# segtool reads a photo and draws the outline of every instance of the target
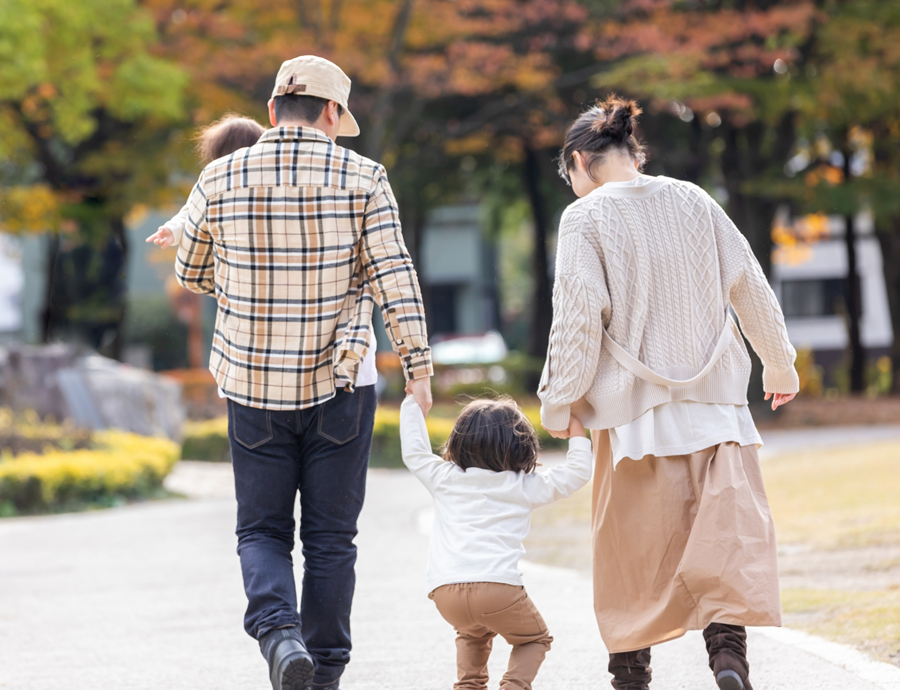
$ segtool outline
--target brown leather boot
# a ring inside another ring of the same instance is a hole
[[[746,632],[745,627],[719,623],[712,623],[703,632],[709,657],[709,664],[720,690],[752,690],[749,678],[749,664],[747,659]]]
[[[610,654],[610,659],[608,669],[613,676],[611,683],[614,690],[648,690],[651,679],[650,656],[650,647],[635,651]]]

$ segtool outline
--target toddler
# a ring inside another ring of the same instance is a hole
[[[462,411],[445,446],[443,459],[432,454],[424,416],[411,395],[402,404],[400,429],[403,461],[434,497],[435,513],[428,558],[428,588],[441,616],[456,629],[458,680],[456,690],[482,690],[488,686],[487,665],[493,639],[498,633],[513,647],[507,671],[500,684],[504,690],[529,690],[552,641],[543,618],[524,590],[518,563],[524,552],[523,541],[529,531],[531,509],[569,496],[590,481],[592,465],[591,443],[574,417],[566,463],[545,472],[536,472],[539,444],[532,424],[511,399],[473,401]]]
[[[254,120],[244,117],[232,115],[228,115],[203,129],[197,137],[197,149],[203,165],[243,148],[253,146],[266,130]],[[186,203],[179,212],[146,240],[164,248],[178,244],[188,219],[189,208]]]

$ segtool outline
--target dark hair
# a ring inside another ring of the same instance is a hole
[[[308,96],[293,94],[286,94],[274,97],[274,108],[276,122],[298,122],[314,123],[320,118],[329,100],[314,96]],[[338,113],[340,117],[343,113],[343,107],[338,104]]]
[[[646,159],[644,147],[634,134],[637,118],[642,112],[636,101],[624,99],[612,94],[604,101],[598,100],[593,107],[580,115],[572,124],[567,131],[564,145],[559,158],[559,174],[569,184],[569,172],[574,166],[574,152],[579,150],[586,158],[586,171],[593,180],[592,170],[611,149],[629,153],[642,167]]]
[[[464,470],[472,467],[490,470],[495,472],[508,471],[530,473],[536,469],[539,443],[533,426],[511,398],[504,397],[497,399],[481,399],[473,401],[465,407],[457,419],[444,448],[443,459],[454,463]]]
[[[239,149],[254,145],[265,131],[263,127],[255,121],[246,117],[230,114],[223,117],[201,130],[196,137],[196,145],[199,156],[204,164],[230,154]]]

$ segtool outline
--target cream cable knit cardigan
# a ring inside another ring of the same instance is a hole
[[[568,428],[571,410],[587,428],[604,429],[625,425],[656,405],[679,400],[744,405],[751,367],[749,355],[735,325],[725,318],[728,305],[735,310],[745,335],[764,363],[764,389],[773,393],[796,393],[800,385],[794,366],[796,354],[788,338],[782,311],[749,244],[719,205],[698,185],[658,176],[639,186],[603,186],[568,206],[560,222],[553,301],[554,315],[549,347],[539,392],[543,425],[556,431]],[[601,344],[603,327],[617,343],[659,375],[683,381],[699,373],[711,356],[724,326],[734,328],[736,336],[708,376],[690,385],[671,388],[641,380],[620,365]]]

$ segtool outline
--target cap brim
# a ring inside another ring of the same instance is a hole
[[[357,122],[354,117],[348,109],[344,107],[344,111],[341,117],[338,136],[353,137],[359,136],[360,132],[360,129]]]

